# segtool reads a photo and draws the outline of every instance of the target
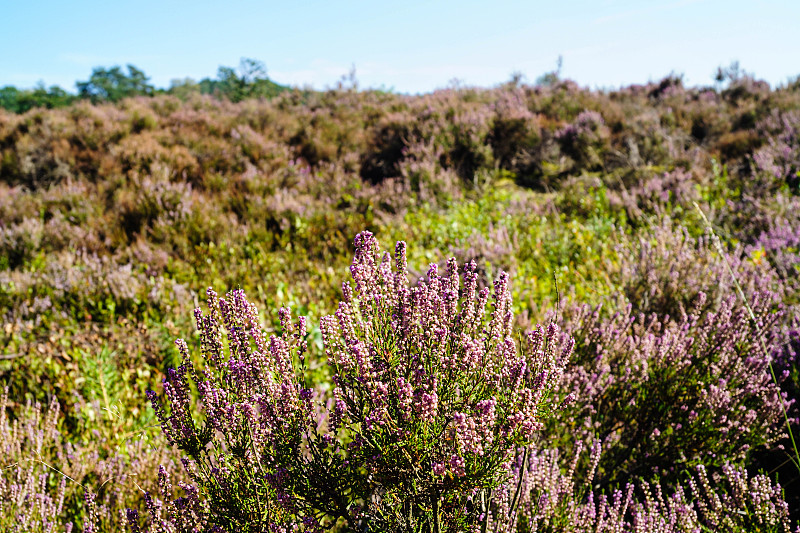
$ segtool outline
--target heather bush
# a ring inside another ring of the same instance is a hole
[[[366,232],[357,235],[351,273],[356,287],[345,282],[338,312],[322,319],[323,341],[334,386],[326,395],[308,382],[307,321],[302,317],[293,324],[287,309],[281,309],[281,335],[267,338],[254,307],[239,290],[222,299],[209,289],[209,314],[195,313],[205,367],[200,373],[193,368],[185,341],[177,341],[185,361],[163,383],[171,412],[164,412],[154,393],[149,393],[167,439],[191,458],[185,464],[195,484],[182,504],[169,508],[170,519],[177,528],[190,512],[196,521],[225,530],[263,531],[304,525],[312,530],[342,522],[352,529],[464,531],[487,516],[493,489],[506,479],[508,464],[518,447],[529,445],[559,402],[550,394],[570,353],[570,344],[557,350],[558,328],[554,325],[528,333],[521,352],[512,335],[513,316],[507,274],[495,280],[490,316],[487,312],[490,289],[479,289],[474,263],[465,267],[463,289],[455,260],[448,261],[447,272],[440,276],[435,264],[415,286],[409,285],[404,242],[397,243],[394,271],[388,254],[382,254],[373,235]],[[192,415],[190,382],[195,382],[205,419],[198,423]]]
[[[726,461],[744,460],[752,450],[773,444],[784,432],[783,411],[792,404],[769,375],[774,354],[762,352],[761,339],[769,349],[776,348],[776,340],[765,334],[779,317],[771,311],[769,298],[755,296],[751,305],[758,323],[752,323],[747,310],[737,305],[734,296],[722,302],[716,310],[702,313],[706,296],[701,292],[694,307],[675,320],[661,315],[636,315],[630,308],[604,319],[598,309],[583,308],[572,315],[565,329],[575,340],[575,355],[564,375],[563,389],[575,392],[577,401],[568,412],[574,427],[565,436],[567,441],[577,440],[589,444],[599,437],[605,450],[598,467],[597,482],[606,487],[635,477],[673,479],[685,468],[700,464],[719,467]]]
[[[191,186],[185,183],[172,183],[164,177],[165,169],[161,171],[162,176],[147,176],[134,180],[136,188],[123,190],[117,196],[117,202],[119,206],[119,214],[121,223],[126,232],[131,235],[148,231],[152,234],[154,241],[158,242],[168,240],[171,233],[179,231],[191,214],[193,207]]]
[[[588,531],[605,532],[628,531],[633,533],[660,532],[732,531],[741,533],[755,531],[790,533],[789,511],[781,486],[762,474],[752,476],[742,467],[727,462],[718,473],[711,474],[703,465],[687,470],[679,484],[668,484],[658,481],[629,482],[613,490],[603,493],[592,488],[594,473],[603,451],[599,443],[594,443],[587,457],[579,446],[567,455],[556,449],[533,448],[525,462],[520,459],[513,465],[514,477],[500,489],[498,496],[499,519],[493,516],[486,531],[503,532],[511,531],[524,532]],[[503,508],[516,498],[520,501],[517,513],[509,519],[504,519]]]
[[[0,268],[6,269],[19,267],[29,261],[41,247],[44,230],[44,225],[39,218],[26,218],[21,222],[6,228],[0,227],[0,253],[3,259]]]
[[[746,247],[745,251],[757,259],[766,258],[775,269],[784,283],[791,284],[796,280],[800,269],[800,223],[779,218],[773,221],[770,228],[758,235],[754,243]]]
[[[797,288],[792,276],[786,274],[793,261],[791,238],[778,230],[774,233],[777,243],[771,240],[769,232],[763,233],[755,245],[743,246],[739,243],[729,251],[715,246],[715,237],[708,228],[697,238],[691,236],[685,226],[679,226],[666,217],[659,225],[640,231],[637,239],[625,240],[618,246],[620,262],[615,281],[620,284],[626,302],[632,306],[634,314],[650,315],[654,313],[665,319],[678,319],[693,305],[697,305],[699,295],[703,293],[704,311],[719,311],[722,303],[738,292],[738,286],[749,304],[755,305],[755,301],[772,314],[772,319],[761,330],[778,372],[790,371],[798,362],[790,347],[791,331],[795,328],[798,309]]]
[[[412,144],[403,150],[403,158],[397,165],[402,189],[413,193],[420,202],[435,203],[437,198],[458,198],[460,194],[460,180],[458,174],[442,165],[441,161],[444,157],[444,152],[432,142],[422,142]]]
[[[67,312],[95,318],[99,322],[113,322],[117,313],[143,316],[145,307],[152,309],[163,305],[165,310],[184,306],[191,300],[185,287],[173,280],[157,279],[146,276],[144,265],[136,265],[131,262],[120,264],[112,257],[79,251],[71,253],[63,251],[43,259],[35,271],[0,271],[0,277],[5,289],[0,294],[5,311],[4,320],[6,324],[46,318],[44,311],[50,311],[53,318],[65,317]],[[48,299],[59,304],[57,309],[33,309],[37,300]]]
[[[515,170],[525,151],[535,147],[541,140],[541,129],[538,118],[529,108],[525,93],[521,88],[510,88],[499,93],[497,101],[493,104],[495,115],[488,141],[492,148],[495,160],[501,168]]]
[[[584,111],[577,116],[574,121],[556,132],[555,137],[563,153],[574,161],[574,169],[596,170],[602,167],[602,153],[609,136],[609,132],[600,113],[593,111]]]
[[[55,398],[47,407],[37,404],[16,405],[10,401],[7,387],[0,397],[0,447],[2,459],[0,466],[0,526],[4,531],[21,532],[49,532],[90,531],[124,531],[126,509],[140,507],[144,491],[156,489],[157,483],[153,471],[161,463],[165,472],[174,470],[176,458],[162,444],[157,436],[134,439],[132,435],[115,448],[105,448],[97,431],[98,425],[84,419],[91,428],[81,440],[68,440],[62,425],[64,416]],[[106,417],[106,413],[98,407],[87,405],[81,409],[83,416]],[[89,493],[92,505],[90,510],[84,503],[84,495]]]
[[[621,244],[618,255],[622,258],[616,278],[627,300],[633,306],[635,313],[654,314],[679,318],[697,298],[700,292],[704,293],[709,307],[714,308],[735,292],[735,282],[727,269],[730,265],[738,282],[749,299],[759,293],[767,297],[772,305],[779,306],[785,300],[786,290],[777,273],[765,262],[755,263],[739,246],[721,256],[714,244],[712,235],[707,232],[698,237],[693,237],[685,226],[679,225],[669,218],[665,218],[658,224],[640,231],[637,237]]]
[[[633,221],[645,219],[649,215],[655,215],[661,217],[670,214],[677,206],[684,209],[691,208],[693,202],[699,199],[697,187],[699,180],[692,173],[681,168],[654,175],[650,172],[634,173],[636,181],[632,181],[628,186],[624,184],[617,190],[608,191],[608,201],[610,207],[622,210],[629,219]]]

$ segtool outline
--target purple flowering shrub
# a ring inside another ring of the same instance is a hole
[[[479,290],[475,264],[466,265],[462,291],[456,262],[451,258],[442,277],[434,264],[416,287],[409,287],[404,243],[397,243],[395,272],[391,271],[388,254],[381,257],[373,236],[364,232],[356,239],[356,253],[351,271],[356,284],[354,293],[345,285],[344,299],[335,316],[323,318],[322,329],[335,380],[333,418],[353,435],[352,457],[368,466],[381,497],[374,505],[379,513],[371,523],[410,529],[437,522],[437,507],[442,511],[444,528],[455,531],[458,521],[473,522],[482,510],[467,498],[486,502],[490,488],[503,476],[503,464],[516,447],[530,441],[554,408],[550,393],[570,352],[569,344],[561,353],[553,352],[558,328],[538,329],[528,335],[520,354],[512,336],[513,317],[507,274],[501,274],[495,282],[491,316],[485,316],[490,289]]]
[[[44,233],[44,225],[39,218],[27,217],[17,224],[11,224],[6,227],[0,226],[0,254],[3,268],[12,268],[20,266],[31,259],[35,253],[41,246]]]
[[[454,171],[443,166],[441,162],[444,157],[444,149],[431,142],[413,142],[403,149],[403,158],[398,162],[396,170],[400,177],[394,182],[398,188],[398,201],[408,202],[411,198],[416,197],[419,201],[435,203],[437,198],[458,198],[462,196],[460,189],[461,178]],[[385,187],[390,184],[391,180],[386,180],[383,185]],[[409,193],[415,195],[409,198]]]
[[[541,128],[537,115],[529,109],[525,91],[520,88],[509,87],[499,94],[493,106],[496,113],[488,139],[493,151],[495,160],[501,168],[512,169],[516,170],[524,158],[525,150],[537,145],[541,140]]]
[[[676,320],[657,315],[636,315],[630,308],[605,319],[599,311],[584,307],[573,312],[565,329],[576,340],[573,361],[564,374],[563,390],[575,391],[577,401],[565,414],[574,426],[565,437],[590,444],[599,438],[605,450],[598,467],[597,482],[606,487],[638,476],[647,480],[656,475],[672,480],[685,468],[700,464],[710,467],[721,467],[725,462],[745,459],[750,451],[774,443],[784,432],[782,410],[792,403],[772,380],[769,368],[773,355],[762,351],[759,336],[780,317],[770,311],[770,299],[755,297],[752,304],[758,323],[752,324],[747,311],[732,296],[721,303],[716,311],[699,312],[705,306],[705,295],[701,292],[693,309]],[[789,371],[779,374],[779,379],[785,379]]]
[[[608,195],[609,205],[613,208],[623,211],[630,220],[643,220],[647,215],[654,214],[660,217],[668,214],[673,206],[690,207],[698,197],[698,192],[696,187],[698,180],[693,172],[679,168],[655,175],[650,172],[634,173],[634,181],[620,190],[609,190]]]
[[[800,114],[790,106],[789,110],[774,109],[754,126],[754,130],[759,139],[763,139],[763,145],[749,153],[746,170],[728,177],[735,192],[727,201],[722,214],[724,218],[723,223],[732,229],[735,236],[750,245],[762,246],[767,253],[767,257],[784,277],[788,270],[788,279],[792,280],[793,250],[797,248],[792,233],[798,224],[798,207],[800,199]],[[789,248],[785,254],[781,247]]]
[[[92,532],[124,530],[126,508],[137,508],[142,502],[142,491],[151,490],[158,486],[153,472],[158,464],[164,472],[174,471],[176,467],[172,452],[157,442],[127,439],[114,449],[105,448],[99,430],[87,431],[91,438],[81,439],[70,437],[63,428],[64,414],[55,397],[47,407],[33,403],[20,406],[9,400],[7,387],[0,395],[0,531],[48,533],[78,531]],[[98,407],[93,416],[105,416]],[[182,479],[182,473],[176,472],[177,476]]]
[[[800,221],[791,221],[781,217],[771,221],[770,226],[767,230],[758,235],[753,244],[747,246],[746,250],[751,256],[760,257],[766,257],[786,284],[796,286],[798,275],[800,271]]]
[[[796,239],[779,220],[774,224],[781,228],[774,233],[764,233],[757,242],[761,245],[737,246],[721,254],[714,245],[713,236],[707,232],[695,239],[684,226],[679,226],[666,217],[660,224],[644,231],[632,242],[622,245],[618,248],[621,259],[618,278],[622,290],[634,313],[648,315],[654,312],[664,319],[682,317],[692,305],[698,305],[700,293],[705,294],[703,311],[718,311],[723,303],[737,292],[737,282],[751,306],[757,302],[771,317],[760,331],[772,356],[777,374],[792,369],[797,362],[797,355],[791,348],[791,332],[797,329],[798,308],[796,282],[787,269],[793,268],[793,249],[791,245]],[[770,260],[764,260],[765,253]]]
[[[192,215],[193,197],[191,185],[185,182],[174,183],[170,181],[169,168],[155,168],[151,175],[142,177],[136,176],[131,179],[132,190],[119,192],[116,199],[119,206],[121,224],[126,232],[132,235],[143,232],[149,231],[156,242],[167,240],[169,232],[182,227]]]
[[[177,531],[190,530],[190,523],[227,531],[288,531],[301,526],[310,531],[346,523],[350,528],[386,531],[465,531],[487,518],[494,489],[506,480],[518,450],[529,445],[559,403],[553,394],[572,345],[563,343],[556,325],[536,328],[519,347],[512,336],[513,315],[507,274],[500,274],[493,289],[480,288],[474,263],[463,268],[463,285],[455,259],[449,261],[443,276],[433,264],[425,277],[410,285],[403,241],[397,244],[393,269],[389,253],[381,253],[371,232],[357,235],[351,273],[356,286],[345,283],[338,312],[322,319],[321,330],[334,388],[326,393],[308,383],[306,320],[301,316],[294,324],[287,309],[280,310],[281,334],[267,337],[254,306],[238,290],[221,299],[209,289],[209,314],[195,311],[205,369],[195,371],[185,342],[176,342],[185,360],[163,384],[171,413],[164,412],[154,392],[149,394],[168,440],[190,456],[184,463],[195,485],[185,487],[188,495],[171,506],[167,515]],[[190,383],[195,383],[204,419],[195,421]],[[161,513],[166,507],[160,502],[152,507]]]
[[[568,455],[551,448],[532,448],[527,462],[518,461],[512,466],[514,476],[498,490],[497,498],[499,515],[490,519],[488,530],[496,533],[512,531],[521,532],[593,531],[600,533],[625,531],[635,533],[693,533],[699,531],[764,532],[787,533],[791,532],[788,506],[783,498],[781,486],[762,474],[751,476],[743,467],[727,462],[718,471],[711,473],[701,464],[683,473],[681,483],[672,484],[657,480],[630,482],[605,493],[593,489],[592,484],[595,470],[603,452],[600,444],[594,443],[587,458],[580,445]],[[517,486],[521,486],[517,513],[509,517],[502,510],[516,496]]]
[[[602,154],[608,147],[610,132],[599,112],[586,110],[577,115],[574,121],[556,132],[555,137],[563,154],[572,159],[575,169],[596,170],[601,169],[603,163]]]
[[[258,531],[290,522],[294,517],[287,512],[296,504],[291,496],[291,484],[298,480],[297,471],[304,461],[301,451],[301,437],[305,431],[310,431],[311,416],[310,389],[305,388],[296,375],[295,363],[302,364],[305,347],[305,328],[303,319],[297,323],[298,335],[292,336],[288,311],[282,309],[281,322],[285,332],[282,336],[269,338],[259,323],[257,312],[240,291],[231,292],[227,298],[219,298],[213,290],[208,290],[208,314],[195,313],[205,365],[201,375],[194,370],[185,341],[176,341],[184,362],[175,369],[170,369],[163,386],[171,409],[169,417],[164,413],[154,392],[148,393],[168,443],[177,447],[187,455],[183,466],[196,485],[183,487],[188,496],[176,502],[165,500],[152,499],[148,509],[153,521],[168,520],[181,531],[204,525],[215,517],[218,526],[226,530]],[[205,415],[201,423],[194,421],[190,381],[194,383]],[[138,515],[132,514],[128,517],[133,527],[138,527]]]
[[[54,475],[35,463],[22,462],[26,457],[26,451],[41,454],[43,446],[48,446],[51,440],[57,437],[56,424],[59,412],[59,407],[57,401],[44,413],[39,405],[29,406],[27,417],[20,422],[9,420],[7,388],[0,398],[0,449],[2,453],[2,476],[0,476],[0,524],[12,531],[56,531],[56,525],[62,532],[65,525],[61,523],[63,505],[67,488],[67,478],[61,475],[56,490],[48,490],[56,479]],[[71,523],[66,528],[68,532],[72,527]]]
[[[800,194],[800,114],[795,110],[783,112],[774,109],[771,114],[757,125],[756,129],[760,135],[767,139],[766,145],[753,152],[752,158],[755,170],[762,172],[779,183],[785,182],[794,194]]]
[[[646,314],[654,313],[675,318],[679,317],[695,303],[700,292],[706,293],[707,308],[714,309],[725,299],[736,291],[734,281],[728,270],[729,263],[749,300],[757,294],[768,297],[776,307],[786,299],[786,290],[777,273],[765,262],[759,263],[749,260],[741,248],[736,248],[722,257],[714,246],[712,237],[709,233],[694,238],[685,227],[677,224],[669,218],[664,218],[661,223],[643,231],[634,239],[618,248],[621,259],[617,279],[627,300],[634,306],[634,311]]]

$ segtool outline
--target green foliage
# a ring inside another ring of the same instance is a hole
[[[149,79],[144,72],[133,65],[127,64],[127,75],[118,65],[108,68],[100,67],[94,68],[89,80],[75,83],[80,97],[89,99],[93,102],[100,102],[105,101],[116,102],[124,98],[135,96],[149,96],[153,94],[155,88],[148,83]]]
[[[14,113],[24,113],[35,108],[45,108],[50,109],[67,106],[73,103],[77,98],[58,86],[53,86],[46,88],[43,84],[39,84],[33,89],[27,90],[21,89],[11,86],[7,86],[0,88],[0,107]]]
[[[236,102],[251,98],[267,98],[274,97],[287,89],[277,84],[268,78],[266,68],[263,62],[249,58],[242,58],[239,66],[238,71],[232,67],[223,66],[219,67],[216,80],[205,78],[197,84],[201,93],[215,95]]]

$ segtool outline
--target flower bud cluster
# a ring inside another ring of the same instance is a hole
[[[705,294],[701,292],[689,313],[676,320],[667,317],[635,315],[630,309],[603,319],[599,310],[581,309],[574,313],[567,328],[578,343],[573,364],[566,371],[561,386],[563,391],[575,391],[578,401],[564,412],[577,429],[569,437],[587,442],[602,434],[606,451],[600,467],[603,483],[624,481],[616,478],[621,472],[649,477],[653,475],[672,480],[683,468],[698,464],[719,467],[726,461],[744,460],[751,449],[774,443],[782,434],[783,408],[790,411],[791,403],[770,376],[772,353],[765,353],[759,336],[770,328],[778,316],[771,310],[769,297],[755,296],[751,305],[757,321],[753,322],[748,311],[732,297],[723,300],[715,312],[701,312],[705,304]]]
[[[388,530],[429,529],[441,520],[458,528],[475,523],[480,514],[476,499],[489,500],[492,488],[508,476],[508,462],[518,446],[527,446],[560,402],[551,393],[559,381],[572,346],[562,344],[557,326],[539,327],[518,346],[511,333],[514,320],[508,274],[500,273],[492,289],[480,288],[475,262],[460,268],[455,259],[448,260],[444,273],[433,263],[424,277],[412,285],[409,279],[405,242],[396,244],[394,262],[368,231],[355,238],[355,255],[350,271],[354,284],[342,285],[342,299],[335,314],[322,318],[320,327],[333,383],[328,400],[319,401],[305,383],[306,319],[293,323],[287,308],[279,311],[282,334],[268,336],[259,321],[257,311],[240,290],[221,298],[209,288],[207,314],[195,313],[204,365],[201,372],[195,371],[185,341],[176,342],[184,363],[169,372],[163,386],[170,411],[163,410],[154,392],[149,395],[167,439],[189,455],[192,481],[182,505],[200,517],[203,503],[215,509],[211,522],[229,514],[243,532],[301,527],[312,532],[321,517]],[[180,515],[180,505],[170,502],[162,513],[154,500],[151,516]],[[195,382],[202,423],[198,423],[189,382]],[[406,509],[400,518],[395,510]]]
[[[688,471],[684,482],[673,484],[656,481],[628,482],[610,491],[601,493],[593,488],[593,476],[603,452],[600,442],[594,441],[587,458],[580,443],[571,454],[563,454],[557,449],[530,447],[527,454],[519,453],[512,465],[513,477],[497,489],[497,497],[489,514],[486,530],[497,533],[509,531],[567,531],[687,533],[699,531],[769,531],[790,533],[789,507],[783,498],[781,486],[762,474],[750,476],[744,468],[730,463],[725,463],[718,474],[710,475],[704,465],[698,465]],[[515,497],[519,500],[517,513],[508,514],[508,510]]]
[[[373,234],[364,231],[355,238],[355,258],[350,269],[355,285],[343,285],[343,299],[335,315],[323,318],[321,328],[328,361],[335,378],[336,409],[329,430],[341,430],[340,437],[360,443],[349,450],[354,459],[370,463],[373,493],[380,493],[382,505],[399,504],[415,491],[428,501],[434,494],[466,513],[467,502],[462,495],[485,491],[504,477],[504,464],[517,446],[529,442],[558,404],[550,393],[559,382],[571,348],[562,346],[557,326],[540,327],[519,347],[512,336],[513,314],[508,274],[500,273],[491,291],[480,287],[475,262],[461,267],[451,258],[441,274],[437,264],[431,264],[426,274],[414,284],[409,281],[405,242],[397,243],[394,259],[381,251]]]

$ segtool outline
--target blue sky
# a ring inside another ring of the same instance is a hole
[[[174,77],[214,77],[219,65],[237,66],[242,56],[263,60],[272,79],[285,84],[322,88],[333,85],[354,66],[360,86],[392,88],[402,92],[423,92],[446,86],[455,78],[466,84],[488,86],[506,81],[517,70],[531,80],[555,68],[558,56],[564,57],[562,74],[588,87],[610,87],[656,80],[673,71],[684,74],[688,85],[709,85],[716,67],[738,59],[743,69],[775,85],[800,74],[800,0],[631,0],[499,1],[491,2],[457,1],[235,1],[84,1],[6,0],[0,4],[0,86],[33,87],[39,80],[74,91],[74,81],[88,79],[93,67],[133,64],[145,71],[156,86],[166,87]]]

